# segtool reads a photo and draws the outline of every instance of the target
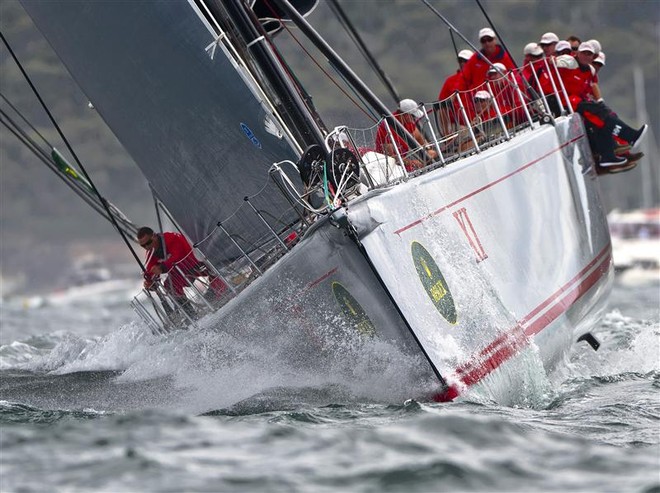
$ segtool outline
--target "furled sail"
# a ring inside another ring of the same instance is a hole
[[[213,50],[213,56],[206,50],[216,39],[192,3],[164,0],[152,2],[55,2],[23,0],[22,4],[106,122],[139,166],[157,195],[193,242],[206,239],[199,247],[216,266],[241,255],[231,239],[249,251],[269,236],[269,229],[250,207],[245,206],[244,197],[253,196],[257,208],[276,230],[293,221],[297,215],[267,175],[273,162],[296,158],[296,154],[282,134],[281,128],[255,97],[230,58],[221,50]],[[214,227],[220,220],[232,238]]]

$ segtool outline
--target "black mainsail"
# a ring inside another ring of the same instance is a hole
[[[179,225],[195,243],[205,239],[220,220],[232,238],[217,229],[199,248],[216,266],[241,256],[232,239],[249,251],[270,235],[268,228],[243,201],[246,196],[255,196],[255,204],[276,230],[298,217],[267,174],[272,163],[287,159],[295,160],[299,151],[293,141],[283,137],[284,129],[259,100],[232,58],[220,48],[207,50],[217,39],[194,3],[163,0],[156,2],[21,2],[104,119],[128,151]]]

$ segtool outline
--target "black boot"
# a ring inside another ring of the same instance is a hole
[[[599,128],[587,121],[584,125],[587,129],[589,140],[593,153],[600,155],[599,166],[615,166],[624,164],[628,161],[626,158],[615,156],[615,142],[608,130],[604,128]]]
[[[645,133],[647,127],[645,124],[640,130],[636,130],[631,127],[614,115],[609,115],[605,120],[605,128],[609,129],[613,136],[618,137],[630,143],[631,147],[635,141],[639,140],[641,136]]]
[[[639,151],[641,147],[641,144],[648,129],[648,125],[646,123],[636,132],[632,139],[628,141],[631,146],[630,152],[635,153]]]
[[[617,156],[612,152],[611,156],[601,156],[601,159],[599,165],[605,167],[614,166],[618,166],[626,164],[628,162],[627,158],[621,156]]]

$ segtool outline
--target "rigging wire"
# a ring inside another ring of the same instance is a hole
[[[461,39],[471,47],[475,53],[480,53],[480,50],[446,19],[436,8],[432,6],[428,0],[419,0],[424,4],[438,17],[447,25],[451,32],[453,32],[458,35]],[[479,2],[479,0],[476,0],[490,25],[502,43],[503,48],[509,55],[516,68],[518,68],[515,60],[502,41],[500,37],[485,11]],[[523,78],[526,89],[535,92],[529,83]],[[482,55],[482,59],[492,67],[494,66],[492,62]]]
[[[381,80],[397,105],[401,98],[393,84],[385,72],[383,71],[378,63],[366,46],[366,45],[337,0],[327,0],[331,9],[349,35],[377,75]]]
[[[4,94],[0,93],[0,96],[13,111],[22,119],[45,144],[49,148],[53,148],[53,147],[42,134],[42,133],[38,131],[10,101],[6,98]]]
[[[486,11],[479,0],[475,0],[476,2],[493,31],[495,32],[496,36],[505,52],[508,53],[516,69],[518,69],[518,65],[516,61],[511,53],[507,48],[502,38],[496,28],[494,24],[491,20]]]
[[[64,173],[54,161],[53,154],[48,152],[38,145],[36,141],[9,115],[4,110],[0,109],[0,121],[17,139],[52,171],[77,195],[105,219],[111,221],[99,200],[90,189],[88,184],[82,182],[78,179],[73,179],[69,173]],[[111,202],[109,206],[113,208],[115,215],[122,224],[125,232],[131,233],[135,233],[137,229],[134,224],[123,215]],[[0,94],[7,103],[35,133],[40,134],[36,129],[4,95]],[[58,152],[55,148],[51,146],[52,152]],[[41,136],[42,140],[50,146],[50,144]]]
[[[414,138],[404,127],[400,122],[393,117],[391,112],[388,108],[357,75],[332,48],[327,42],[295,8],[288,0],[272,0],[276,5],[286,13],[301,31],[315,46],[323,55],[334,63],[341,69],[345,76],[356,89],[362,93],[365,98],[373,108],[381,112],[382,115],[387,115],[393,119],[392,123],[400,134],[412,148],[416,143]]]
[[[14,52],[1,30],[0,37],[26,80],[48,116],[67,148],[90,185],[92,189],[105,209],[112,223],[143,272],[145,272],[145,268],[143,264],[112,213],[107,202],[101,195],[64,134],[27,73]]]
[[[444,24],[453,32],[459,36],[466,44],[470,46],[475,53],[479,53],[481,51],[477,47],[460,32],[456,27],[451,24],[448,19],[444,16],[434,7],[430,4],[429,0],[420,0],[423,4],[427,6],[437,17],[441,19]],[[488,64],[492,66],[493,65],[489,60],[485,59]]]
[[[100,212],[105,216],[105,212],[102,208],[99,210],[100,205],[95,201],[83,190],[78,182],[73,182],[69,180],[63,175],[57,172],[55,166],[48,155],[17,125],[15,121],[10,118],[4,111],[0,109],[0,122],[26,146],[30,150],[48,167],[78,195],[90,205]]]
[[[458,50],[455,39],[453,30],[451,29],[449,29],[450,36],[452,43],[453,48],[455,53],[455,57],[458,58]]]
[[[49,154],[41,147],[37,144],[33,138],[28,135],[26,131],[21,128],[4,110],[0,109],[0,114],[2,117],[2,123],[22,142],[34,153],[41,159],[47,161],[50,166],[51,163]]]
[[[267,0],[263,2],[270,9],[273,14],[280,22],[283,28],[303,51],[307,56],[327,78],[331,82],[336,86],[341,93],[369,118],[373,121],[377,121],[343,88],[341,86],[330,73],[325,70],[320,64],[303,45],[297,37],[293,33],[282,19],[278,16],[276,12]],[[279,51],[274,49],[275,54],[280,62],[287,71],[290,77],[294,77],[293,76],[288,67],[281,58]],[[272,47],[273,44],[269,37],[266,37],[268,42]]]
[[[347,85],[351,90],[351,91],[355,96],[363,104],[366,109],[371,115],[371,121],[378,122],[378,117],[374,111],[370,108],[364,98],[349,84],[347,80],[334,64],[330,63],[331,66]]]

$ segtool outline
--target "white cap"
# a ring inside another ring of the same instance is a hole
[[[417,118],[421,118],[424,114],[424,113],[419,107],[418,103],[411,99],[405,99],[400,101],[399,108],[402,112],[411,114]]]
[[[528,43],[524,48],[524,55],[526,55],[539,56],[543,54],[543,51],[541,47],[536,43],[532,42],[533,43]]]
[[[605,67],[606,63],[606,57],[605,52],[602,51],[594,58],[593,63],[598,63]]]
[[[564,40],[560,40],[555,47],[555,51],[558,52],[565,50],[572,50],[571,46],[569,42]]]
[[[578,48],[578,52],[589,51],[595,54],[596,52],[595,48],[594,47],[591,42],[587,41],[581,43]]]
[[[559,42],[559,38],[558,37],[555,33],[551,32],[547,32],[542,35],[540,42],[539,40],[539,45],[555,43]]]
[[[578,64],[577,60],[573,56],[569,54],[564,55],[556,56],[555,61],[557,68],[575,69],[578,68]]]
[[[594,54],[597,55],[602,51],[602,47],[599,41],[595,39],[590,39],[592,40],[588,40],[588,44],[589,43],[593,46],[594,50]]]
[[[487,27],[483,28],[479,31],[479,40],[480,40],[485,37],[489,37],[496,38],[495,32],[491,28]]]
[[[473,98],[476,100],[490,100],[491,96],[488,91],[483,90],[479,90],[481,91],[477,91]]]
[[[458,54],[457,57],[462,60],[468,60],[473,56],[474,52],[468,49],[463,49],[465,50],[461,50]]]
[[[488,71],[489,74],[493,73],[497,73],[504,74],[507,72],[505,65],[499,62],[497,62],[490,67]]]

